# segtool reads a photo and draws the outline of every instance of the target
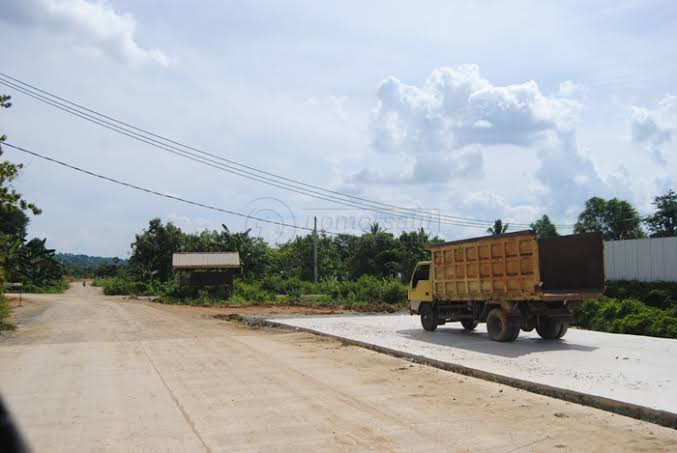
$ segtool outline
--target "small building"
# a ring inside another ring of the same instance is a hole
[[[232,284],[233,276],[240,271],[241,266],[239,254],[236,250],[235,252],[206,252],[196,253],[188,252],[174,253],[172,259],[172,265],[178,276],[179,286],[224,286]]]

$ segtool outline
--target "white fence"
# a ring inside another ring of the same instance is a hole
[[[607,280],[671,281],[677,281],[677,236],[668,238],[657,238],[630,240],[610,241],[604,243],[605,272]]]

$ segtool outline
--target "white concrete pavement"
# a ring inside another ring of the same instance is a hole
[[[677,413],[677,340],[597,332],[571,328],[561,341],[543,340],[534,332],[522,332],[515,343],[497,343],[489,339],[484,324],[480,324],[475,332],[465,332],[458,322],[439,327],[436,332],[426,332],[421,328],[418,316],[400,315],[346,316],[289,318],[275,318],[269,320],[294,327],[298,327],[401,351],[510,377],[613,399],[661,410]]]

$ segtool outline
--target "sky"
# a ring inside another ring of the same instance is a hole
[[[307,230],[270,225],[250,217],[307,227],[315,215],[325,231],[358,234],[376,221],[394,233],[421,227],[447,240],[483,235],[487,225],[454,225],[459,221],[438,222],[442,215],[489,221],[500,218],[520,229],[546,213],[567,234],[588,197],[625,198],[642,214],[651,213],[653,197],[674,188],[677,171],[677,3],[670,1],[570,1],[566,2],[508,1],[339,2],[177,1],[4,0],[0,20],[0,72],[134,125],[233,161],[329,190],[412,210],[416,215],[402,216],[353,208],[257,182],[168,153],[79,119],[0,84],[0,92],[12,95],[13,107],[0,112],[0,129],[10,143],[136,185],[244,214],[245,218],[184,204],[112,184],[3,147],[3,158],[26,165],[15,187],[44,211],[30,221],[29,236],[47,237],[50,246],[64,252],[127,257],[134,237],[156,216],[189,232],[226,227],[234,231],[248,229],[272,243],[280,243]]]

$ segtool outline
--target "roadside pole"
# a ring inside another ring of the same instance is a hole
[[[313,250],[314,272],[314,282],[317,283],[318,281],[318,272],[317,249],[317,218],[318,217],[314,216],[313,240]]]

